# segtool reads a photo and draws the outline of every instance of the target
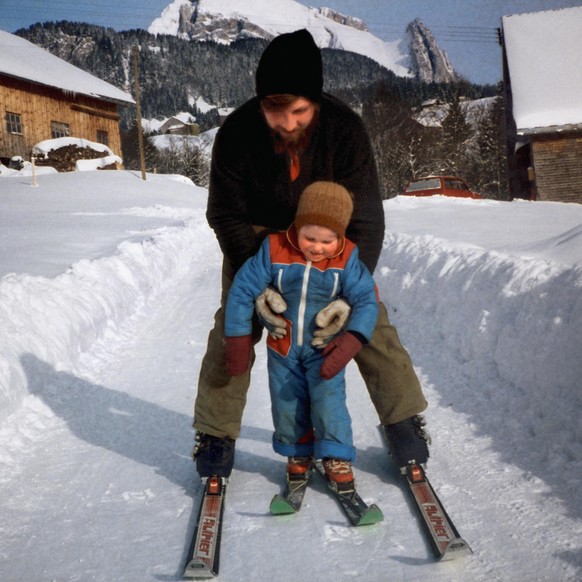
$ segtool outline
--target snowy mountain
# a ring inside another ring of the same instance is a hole
[[[404,44],[408,46],[410,55],[411,63],[410,67],[411,71],[418,80],[429,83],[433,82],[440,83],[450,82],[459,79],[450,62],[447,53],[439,48],[431,32],[419,19],[415,19],[407,28]]]
[[[328,8],[306,7],[293,0],[254,0],[248,3],[237,0],[174,0],[151,25],[148,30],[151,34],[168,34],[199,41],[210,40],[229,44],[241,38],[257,37],[269,39],[282,33],[304,28],[310,31],[321,48],[341,49],[366,56],[400,76],[416,76],[424,81],[444,82],[454,80],[456,76],[446,56],[438,47],[434,38],[419,20],[410,25],[410,30],[401,41],[386,42],[371,34],[362,20],[336,12]]]

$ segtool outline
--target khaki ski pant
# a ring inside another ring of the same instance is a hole
[[[400,342],[396,329],[389,321],[386,307],[381,303],[376,328],[371,342],[363,347],[355,359],[381,423],[385,425],[401,421],[425,410],[427,405],[409,355]],[[206,354],[202,360],[194,412],[194,428],[198,431],[220,437],[229,436],[234,439],[239,437],[252,371],[236,377],[229,376],[225,368],[224,335],[224,307],[234,274],[225,260],[222,271],[222,286],[221,305],[216,313],[214,326],[209,334]],[[253,341],[255,345],[261,339],[262,329],[255,316],[253,323]],[[255,357],[253,349],[251,368]],[[265,386],[265,396],[269,392]]]

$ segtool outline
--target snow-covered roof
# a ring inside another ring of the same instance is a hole
[[[0,30],[0,73],[5,75],[74,93],[86,95],[109,101],[125,103],[135,103],[134,99],[128,94],[114,86],[53,55],[47,51],[22,38],[4,31]]]
[[[532,133],[582,127],[582,7],[573,7],[559,10],[504,16],[502,20],[504,39],[513,99],[513,113],[518,133]]]

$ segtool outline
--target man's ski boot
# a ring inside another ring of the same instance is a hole
[[[412,460],[418,464],[425,464],[429,456],[428,445],[430,442],[430,438],[424,429],[425,421],[421,415],[416,415],[412,417],[391,425],[384,426],[385,432],[391,455],[399,468],[406,468]]]
[[[230,476],[234,464],[235,440],[229,437],[217,437],[205,433],[197,432],[195,438],[195,444],[192,455],[196,463],[197,470],[201,478],[208,477],[214,475],[227,478]]]

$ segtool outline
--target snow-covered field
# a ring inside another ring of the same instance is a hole
[[[348,389],[358,455],[355,465],[361,496],[383,508],[386,521],[373,527],[351,528],[322,485],[314,480],[300,515],[279,519],[268,514],[269,500],[282,486],[284,461],[270,450],[271,425],[264,349],[259,352],[228,494],[220,581],[421,581],[572,581],[582,579],[582,427],[580,384],[582,365],[582,205],[573,204],[400,198],[384,202],[388,226],[384,251],[374,277],[418,372],[430,404],[426,414],[433,441],[428,472],[457,527],[475,551],[471,557],[444,564],[434,561],[377,431],[377,418],[355,366],[348,367]],[[92,172],[39,176],[36,189],[28,176],[0,177],[0,579],[7,582],[131,582],[179,580],[201,488],[189,456],[192,444],[191,416],[199,366],[219,294],[220,251],[204,217],[206,191],[176,177],[150,175],[144,183],[137,172]]]

